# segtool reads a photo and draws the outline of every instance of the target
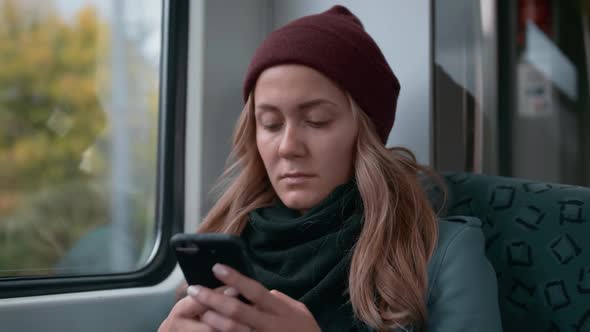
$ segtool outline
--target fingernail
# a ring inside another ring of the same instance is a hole
[[[225,289],[223,293],[228,296],[234,297],[238,295],[239,293],[235,288],[231,287],[228,287],[230,288]]]
[[[223,265],[218,263],[213,266],[212,270],[215,274],[224,277],[222,276],[226,276],[229,274],[229,270]]]
[[[201,289],[201,287],[197,285],[193,286],[189,286],[187,289],[187,294],[193,297],[196,297],[199,293]]]

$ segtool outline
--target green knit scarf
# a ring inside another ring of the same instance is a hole
[[[248,253],[253,263],[257,280],[270,289],[276,289],[304,303],[315,317],[323,332],[336,331],[358,331],[365,330],[364,325],[354,318],[352,309],[347,292],[348,276],[353,246],[357,240],[362,227],[362,201],[355,182],[352,180],[347,183],[339,186],[323,201],[302,215],[297,211],[288,208],[278,200],[273,206],[258,209],[250,213],[250,220],[242,235],[248,249]]]

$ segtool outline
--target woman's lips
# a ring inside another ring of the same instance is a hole
[[[286,174],[281,177],[281,181],[282,181],[288,184],[302,184],[310,180],[314,176],[307,174]]]

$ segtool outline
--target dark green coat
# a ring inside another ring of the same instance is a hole
[[[501,321],[498,303],[497,282],[494,270],[485,255],[484,249],[485,243],[479,219],[468,217],[448,217],[440,220],[439,227],[439,239],[433,256],[428,266],[428,280],[427,305],[428,315],[427,332],[461,332],[465,331],[490,332],[502,331]]]

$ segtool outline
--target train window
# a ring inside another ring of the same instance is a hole
[[[524,0],[512,1],[470,1],[464,0],[435,7],[434,50],[435,54],[434,89],[435,166],[441,170],[464,170],[554,182],[590,186],[590,112],[589,85],[590,33],[588,19],[590,11],[587,1]]]
[[[156,199],[158,151],[160,56],[161,52],[162,0],[109,1],[89,0],[24,1],[18,0],[0,0],[0,148],[0,277],[26,277],[105,274],[136,271],[146,265],[153,251],[156,237]]]

